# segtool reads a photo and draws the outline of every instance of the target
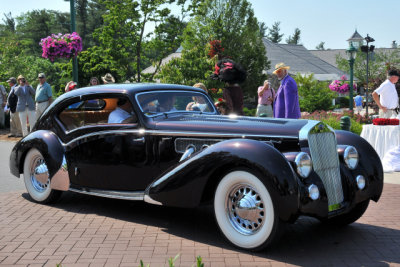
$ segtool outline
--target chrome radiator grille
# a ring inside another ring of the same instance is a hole
[[[329,206],[341,203],[344,200],[342,186],[340,173],[339,160],[337,150],[337,144],[335,136],[333,132],[325,132],[321,133],[309,133],[308,138],[309,146],[313,163],[313,167],[315,172],[320,176],[322,180],[327,193]]]

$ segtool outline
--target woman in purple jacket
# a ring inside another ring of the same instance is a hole
[[[276,74],[278,78],[281,82],[281,84],[276,94],[274,104],[274,118],[290,118],[297,119],[301,117],[299,103],[299,99],[297,85],[295,81],[292,77],[288,75],[288,69],[291,68],[283,63],[278,63],[275,67],[273,74]]]

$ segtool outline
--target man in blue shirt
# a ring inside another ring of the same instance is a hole
[[[38,120],[41,115],[50,104],[52,101],[52,89],[50,85],[46,82],[46,78],[44,73],[39,73],[38,77],[39,81],[39,83],[37,87],[35,96],[36,108],[36,120]]]
[[[357,113],[360,114],[363,108],[362,105],[363,100],[361,95],[359,94],[355,97],[354,98],[354,102]]]

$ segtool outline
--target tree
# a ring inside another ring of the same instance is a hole
[[[325,46],[324,48],[325,42],[323,42],[321,41],[315,48],[318,50],[325,50]]]
[[[3,19],[4,25],[4,30],[7,31],[12,32],[10,33],[15,33],[16,29],[16,24],[15,20],[12,16],[11,12],[9,13],[4,15],[5,18]]]
[[[179,38],[184,26],[179,19],[171,15],[171,11],[165,5],[177,2],[178,6],[184,4],[185,0],[143,0],[139,1],[125,0],[114,1],[110,0],[105,0],[101,2],[107,12],[102,16],[104,24],[94,32],[93,36],[98,45],[90,47],[78,57],[79,63],[83,70],[82,77],[83,81],[89,79],[91,75],[101,72],[111,72],[117,79],[117,81],[132,80],[142,82],[142,70],[149,65],[152,61],[146,56],[151,55],[155,56],[154,61],[158,61],[159,57],[164,57],[170,53],[179,46]],[[150,23],[155,24],[155,29],[151,32],[146,29],[152,26]],[[98,1],[93,0],[87,3],[93,7]],[[65,71],[69,71],[68,67]]]
[[[368,88],[371,89],[376,88],[380,83],[381,81],[386,80],[387,70],[391,68],[395,68],[400,69],[400,49],[396,49],[391,52],[387,52],[375,51],[372,60],[370,54],[369,67],[369,84]],[[358,85],[366,86],[366,54],[361,51],[357,52],[353,68],[354,72],[354,77],[358,78]],[[337,54],[336,58],[336,62],[339,69],[348,73],[350,72],[349,61]]]
[[[260,22],[259,24],[260,34],[262,38],[267,37],[267,32],[268,28],[265,24],[264,22]]]
[[[68,13],[62,13],[55,11],[48,10],[42,9],[44,10],[35,10],[24,13],[17,17],[17,22],[16,33],[21,43],[30,53],[35,55],[40,56],[42,52],[41,48],[39,45],[40,40],[54,33],[59,33],[69,32],[69,17]]]
[[[283,35],[284,34],[280,34],[280,22],[275,22],[272,26],[272,28],[269,28],[269,32],[267,37],[270,41],[274,43],[278,43],[281,42]]]
[[[217,87],[223,87],[222,83],[209,79],[216,61],[223,57],[227,57],[241,64],[247,72],[247,80],[242,86],[244,92],[248,95],[255,95],[257,86],[263,82],[264,76],[263,72],[269,65],[266,55],[265,49],[260,32],[259,25],[250,4],[247,0],[206,0],[200,6],[194,18],[188,24],[184,32],[182,45],[183,49],[181,58],[175,59],[162,68],[159,78],[164,82],[173,82],[183,84],[191,85],[196,82],[204,82],[208,88]],[[209,56],[210,46],[210,42],[218,39],[224,49],[223,53],[212,57]]]
[[[287,44],[294,44],[296,45],[300,43],[300,36],[301,32],[300,29],[296,28],[293,35],[288,37],[286,40]]]

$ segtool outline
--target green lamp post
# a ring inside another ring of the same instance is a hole
[[[348,61],[350,66],[350,83],[349,102],[349,108],[352,113],[353,111],[353,72],[353,68],[356,54],[357,50],[353,45],[352,43],[351,43],[349,48],[346,51],[348,57]]]
[[[76,31],[75,16],[75,0],[63,0],[65,1],[69,1],[70,3],[70,10],[71,28],[71,33]],[[77,56],[74,56],[73,59],[73,81],[77,83],[78,85],[78,65]]]

